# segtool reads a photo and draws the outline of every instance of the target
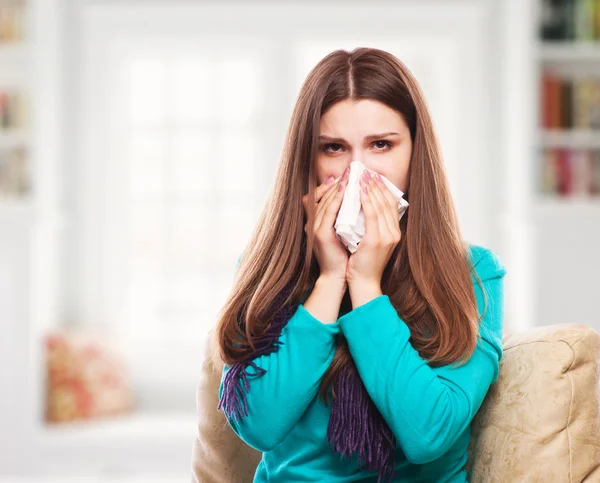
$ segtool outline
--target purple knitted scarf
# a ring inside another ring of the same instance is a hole
[[[342,369],[336,382],[336,398],[332,399],[330,415],[327,431],[327,439],[334,452],[340,453],[342,457],[349,457],[355,452],[359,462],[359,468],[366,468],[370,471],[379,473],[377,483],[391,480],[395,471],[395,455],[396,439],[367,392],[353,361]],[[283,304],[289,291],[289,287],[276,297],[274,304],[281,307],[274,316],[271,324],[263,336],[256,344],[256,349],[246,359],[231,366],[223,379],[223,391],[217,409],[223,408],[225,412],[236,419],[248,413],[247,401],[242,386],[248,392],[250,385],[247,378],[264,375],[267,371],[257,366],[253,359],[277,351],[282,343],[279,339],[282,330],[297,309],[298,304]],[[248,372],[248,366],[253,366],[254,372]]]

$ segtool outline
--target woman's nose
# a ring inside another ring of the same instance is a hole
[[[375,171],[374,167],[370,165],[372,163],[368,160],[366,156],[362,156],[359,152],[359,154],[354,154],[348,161],[346,165],[343,165],[343,167],[342,172],[339,174],[340,178],[343,174],[346,168],[350,169],[350,164],[353,162],[357,161],[364,165],[365,167],[371,171]]]
[[[365,166],[367,168],[372,171],[373,171],[373,166],[370,165],[372,164],[366,157],[360,156],[355,156],[357,155],[353,156],[350,162],[359,162]],[[350,163],[348,163],[349,167]]]
[[[351,163],[357,160],[356,158],[353,158],[347,162],[342,168],[343,168],[340,174],[339,173],[340,178],[345,173],[346,169],[350,170],[351,167]]]

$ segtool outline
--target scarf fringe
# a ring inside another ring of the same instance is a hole
[[[368,394],[353,362],[344,367],[339,374],[336,387],[336,398],[332,400],[331,412],[327,432],[327,438],[334,451],[345,457],[349,457],[356,452],[360,468],[366,467],[369,471],[378,472],[379,476],[377,482],[390,481],[395,473],[395,455],[396,439],[392,432]]]
[[[280,308],[273,317],[270,326],[255,344],[255,349],[244,359],[231,365],[224,377],[223,384],[223,391],[216,410],[223,409],[228,416],[234,418],[237,422],[240,417],[248,415],[248,407],[245,392],[249,392],[250,385],[247,377],[256,377],[264,375],[267,371],[256,364],[254,360],[259,357],[276,351],[284,343],[280,340],[281,332],[289,320],[294,314],[297,309],[298,305],[294,304],[283,305],[290,291],[289,286],[276,296],[273,303]],[[248,371],[248,366],[252,366],[255,370],[254,374]]]

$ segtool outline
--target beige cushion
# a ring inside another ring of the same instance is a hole
[[[600,428],[598,386],[599,378],[600,335],[584,324],[564,324],[531,329],[505,337],[499,379],[490,389],[473,422],[468,466],[471,483],[536,482],[600,482]],[[243,442],[229,426],[222,412],[217,410],[220,379],[223,366],[216,354],[211,330],[205,349],[205,357],[197,393],[198,431],[193,447],[192,466],[192,483],[252,483],[255,470],[262,454]]]
[[[252,483],[256,468],[263,454],[244,442],[233,432],[222,411],[217,410],[219,400],[218,395],[223,365],[215,350],[216,342],[212,340],[215,331],[210,330],[204,349],[205,354],[201,371],[200,380],[197,389],[197,435],[193,446],[192,465],[192,483]]]
[[[469,465],[471,472],[471,482],[583,482],[600,481],[600,431],[598,385],[599,377],[600,335],[584,324],[562,324],[535,328],[505,337],[499,379],[491,388],[473,421]]]

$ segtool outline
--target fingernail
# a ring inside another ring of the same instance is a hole
[[[368,192],[367,185],[363,185],[363,190],[364,194],[368,194]]]
[[[382,181],[382,179],[379,173],[376,173],[374,176],[377,181],[380,182]]]
[[[344,187],[344,184],[342,183],[340,183],[338,187],[338,191],[340,192],[343,191]]]
[[[331,176],[326,180],[325,184],[327,185],[331,183],[333,181],[334,177],[332,176]]]
[[[365,170],[363,173],[363,178],[365,181],[369,181],[370,177],[371,176],[369,171]]]
[[[344,180],[348,177],[349,173],[349,168],[348,166],[344,172],[342,179]]]

